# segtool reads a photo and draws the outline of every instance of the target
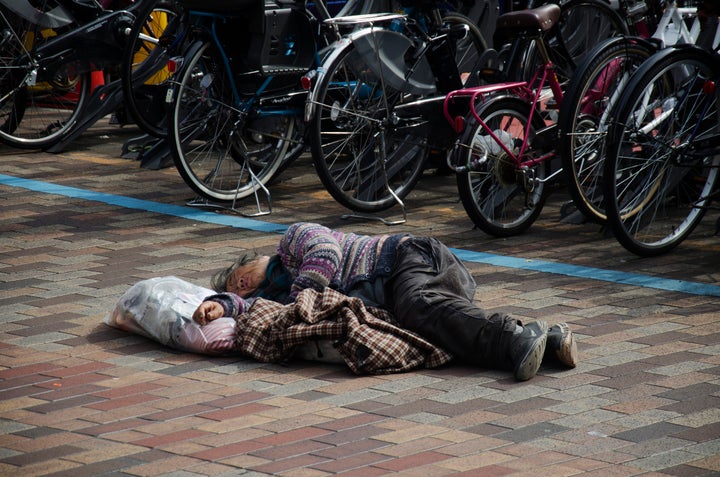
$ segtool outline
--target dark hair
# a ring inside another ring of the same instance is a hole
[[[257,260],[259,257],[256,252],[247,252],[239,257],[232,265],[215,273],[211,279],[211,286],[215,291],[219,293],[227,291],[226,283],[229,276],[240,267],[247,265]]]

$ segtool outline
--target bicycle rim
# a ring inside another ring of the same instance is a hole
[[[559,153],[562,159],[564,172],[570,192],[576,206],[587,219],[605,223],[606,217],[604,201],[603,168],[605,153],[607,125],[607,112],[612,109],[630,76],[652,53],[649,47],[634,43],[630,40],[619,43],[612,39],[609,48],[600,47],[588,56],[593,60],[580,66],[569,86],[563,100],[558,122],[560,131]]]
[[[288,115],[259,119],[250,114],[242,113],[235,103],[230,84],[216,46],[212,43],[206,43],[190,56],[182,71],[179,83],[173,92],[170,135],[170,148],[176,167],[187,184],[199,195],[211,201],[232,202],[249,196],[270,180],[285,154],[294,129],[295,117]]]

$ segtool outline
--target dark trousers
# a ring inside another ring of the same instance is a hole
[[[517,321],[509,316],[497,313],[489,314],[472,302],[476,284],[469,272],[462,263],[445,245],[433,238],[413,237],[399,245],[393,270],[386,284],[386,301],[403,327],[415,332],[454,355],[458,360],[485,367],[509,367],[508,352],[510,339],[516,328]]]

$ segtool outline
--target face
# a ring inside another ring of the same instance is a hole
[[[242,297],[246,297],[256,290],[261,283],[266,277],[266,273],[267,267],[270,257],[266,256],[261,256],[252,262],[238,268],[230,274],[226,282],[226,288],[228,292],[234,293]]]

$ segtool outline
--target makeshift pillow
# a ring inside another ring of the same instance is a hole
[[[200,326],[192,318],[192,314],[204,298],[216,293],[212,290],[192,284],[173,276],[166,276],[140,281],[134,285],[122,295],[115,307],[103,320],[107,325],[144,336],[169,347],[183,351],[205,354],[225,354],[235,351],[236,337],[236,319],[226,317],[215,320],[204,326]]]

